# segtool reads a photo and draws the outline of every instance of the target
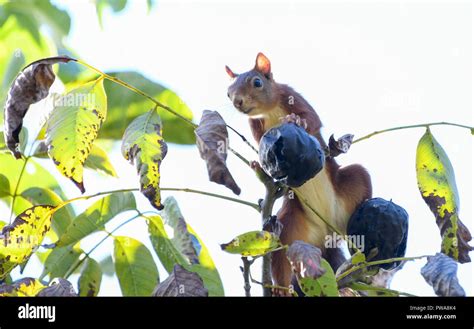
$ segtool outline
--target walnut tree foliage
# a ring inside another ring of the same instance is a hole
[[[396,296],[406,294],[376,285],[380,276],[386,274],[376,265],[405,262],[425,256],[374,260],[377,249],[367,254],[355,251],[351,258],[334,271],[316,247],[297,240],[290,246],[281,244],[276,227],[269,229],[267,224],[273,220],[272,210],[252,202],[204,191],[160,187],[160,164],[166,160],[167,149],[175,144],[196,145],[202,159],[206,161],[210,181],[223,185],[238,195],[244,183],[235,181],[226,165],[228,130],[224,119],[216,111],[205,111],[201,120],[195,120],[192,111],[175,92],[137,72],[103,72],[80,60],[62,43],[70,29],[70,16],[47,1],[25,0],[23,4],[7,3],[0,10],[0,39],[5,50],[0,53],[0,101],[4,109],[0,117],[0,199],[12,212],[0,214],[0,296],[98,296],[103,276],[111,273],[117,276],[123,296],[223,296],[224,289],[218,270],[204,242],[190,225],[190,214],[183,214],[173,196],[162,200],[162,190],[198,193],[249,206],[266,216],[263,229],[236,234],[235,238],[221,246],[224,252],[241,255],[244,262],[243,273],[247,288],[250,268],[254,260],[277,251],[285,252],[292,267],[298,287],[273,287],[295,295],[317,296],[376,295]],[[416,153],[416,175],[421,196],[433,213],[442,239],[440,250],[433,252],[421,274],[440,296],[461,296],[465,294],[456,277],[457,263],[470,262],[470,233],[460,219],[458,195],[453,167],[446,153],[430,131],[429,124],[424,124],[426,131],[419,141]],[[104,142],[120,145],[123,157],[130,162],[130,174],[135,177],[138,188],[101,191],[92,195],[86,193],[93,182],[85,181],[83,171],[91,170],[113,177],[117,176]],[[22,121],[39,101],[52,100],[52,108],[32,136]],[[141,241],[128,236],[116,235],[115,231],[133,220],[142,220],[147,224],[151,250]],[[256,172],[269,191],[287,191],[288,185],[254,166],[239,154],[231,150]],[[337,156],[348,151],[350,145],[371,136],[353,140],[352,135],[346,135],[336,141],[332,135],[326,156]],[[35,278],[12,276],[12,270],[25,267],[31,257],[38,257],[43,269]],[[98,19],[102,22],[102,12],[107,7],[116,12],[124,10],[128,1],[96,1]],[[113,240],[113,248],[106,259],[95,259],[94,250],[107,239]],[[80,242],[97,232],[106,232],[105,239],[97,239],[95,248],[84,250]],[[67,196],[57,178],[59,174],[65,177],[78,189],[75,197]],[[56,79],[64,84],[65,92],[60,95],[51,92],[50,88]],[[79,214],[73,207],[74,203],[91,199],[88,207]],[[136,198],[147,198],[151,208],[138,209]],[[105,224],[129,216],[108,233]],[[51,161],[57,172],[51,173],[45,168],[45,161]],[[161,263],[166,273],[159,273],[155,258]],[[49,28],[50,34],[38,33],[42,25]],[[71,274],[80,274],[77,282],[69,282]],[[266,198],[279,198],[281,193],[267,193]],[[272,283],[262,282],[267,290]],[[42,14],[30,16],[32,10]],[[149,10],[154,3],[148,0]]]

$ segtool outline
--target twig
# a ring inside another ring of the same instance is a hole
[[[271,224],[273,207],[276,200],[286,193],[287,189],[278,183],[275,182],[271,177],[266,174],[257,162],[251,162],[251,168],[254,169],[259,180],[264,184],[266,192],[265,193],[265,198],[260,202],[262,225],[264,231],[272,231]],[[272,285],[271,264],[271,252],[263,256],[262,274],[263,292],[263,296],[267,297],[272,296],[271,288],[268,287]]]
[[[232,127],[231,126],[226,124],[226,126],[230,129],[241,138],[243,142],[247,144],[254,152],[258,154],[258,151],[245,137]]]
[[[352,144],[368,139],[376,135],[377,135],[388,132],[393,131],[404,129],[418,128],[423,127],[427,127],[439,125],[447,125],[454,126],[462,128],[470,129],[471,130],[471,134],[474,134],[474,127],[470,127],[470,126],[453,123],[447,122],[435,122],[431,123],[428,123],[411,125],[395,127],[373,132],[369,134],[354,140]]]
[[[251,297],[251,293],[250,292],[251,288],[250,281],[251,274],[250,273],[250,267],[253,263],[255,259],[250,260],[246,257],[242,257],[243,265],[241,268],[243,274],[244,280],[245,285],[244,283],[245,296],[247,297]]]

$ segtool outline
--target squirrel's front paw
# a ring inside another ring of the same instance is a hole
[[[306,130],[307,130],[307,121],[294,113],[291,113],[281,119],[282,123],[293,123],[301,127]]]

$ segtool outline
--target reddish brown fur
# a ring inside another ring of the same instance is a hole
[[[322,146],[327,146],[320,132],[322,125],[320,118],[312,107],[302,96],[287,85],[276,83],[273,79],[271,72],[266,72],[266,87],[261,90],[262,96],[244,81],[247,76],[263,75],[259,65],[269,70],[270,66],[268,59],[264,55],[258,54],[255,69],[243,74],[229,89],[229,97],[233,98],[237,94],[245,100],[244,104],[237,109],[242,111],[258,105],[259,112],[264,114],[275,109],[282,108],[287,115],[293,113],[306,121],[308,132],[316,137]],[[335,191],[336,195],[345,206],[347,213],[351,214],[362,201],[371,197],[372,192],[370,176],[362,166],[356,164],[341,168],[333,158],[327,158],[325,168]],[[288,245],[297,240],[308,241],[308,218],[299,200],[285,197],[282,207],[277,215],[283,226],[280,238],[284,244]],[[283,250],[272,254],[272,270],[274,279],[277,285],[286,286],[290,284],[292,275],[290,265]],[[265,116],[249,118],[250,128],[255,139],[258,143],[265,132]],[[322,250],[324,255],[335,269],[341,264],[344,259],[342,253],[338,248],[325,251],[324,246],[318,245]]]

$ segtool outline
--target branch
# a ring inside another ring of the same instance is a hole
[[[371,266],[396,262],[401,261],[408,261],[426,258],[429,255],[421,255],[423,256],[407,257],[400,257],[388,259],[369,262],[365,262],[358,265],[350,268],[346,271],[340,274],[336,279],[338,282],[352,273],[364,268]]]
[[[253,263],[255,259],[250,260],[246,257],[242,257],[243,265],[244,266],[240,268],[243,274],[245,285],[244,284],[245,296],[247,297],[251,297],[251,292],[250,294],[251,287],[250,282],[251,276],[250,271],[250,267]]]
[[[471,130],[471,134],[474,134],[474,127],[470,127],[470,126],[453,123],[447,122],[434,122],[432,123],[428,123],[412,125],[402,126],[390,128],[378,131],[375,131],[369,134],[359,138],[353,141],[352,144],[368,139],[376,135],[377,135],[388,132],[405,129],[418,128],[422,127],[426,128],[431,126],[442,125],[446,125],[469,129]]]

